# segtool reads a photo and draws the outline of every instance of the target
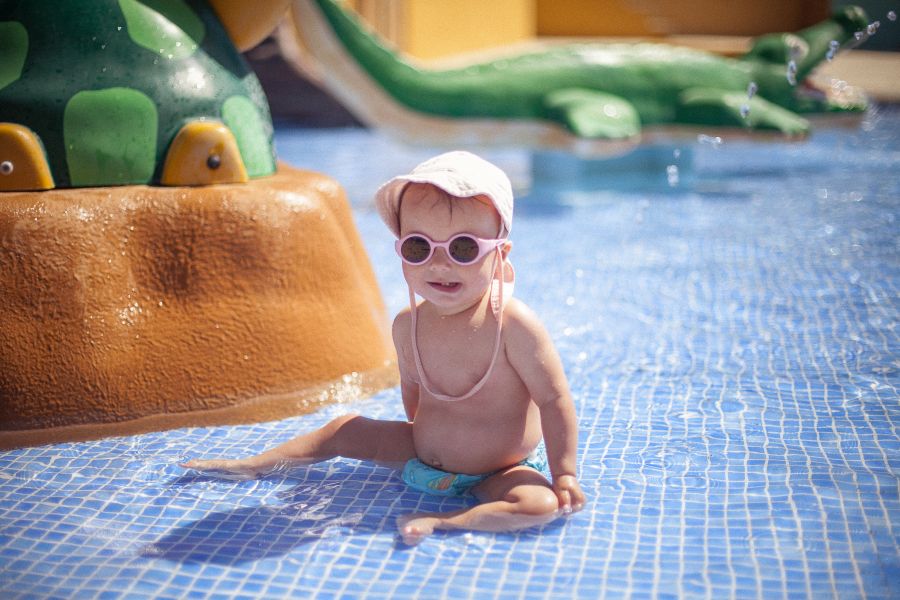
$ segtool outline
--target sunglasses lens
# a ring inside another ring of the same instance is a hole
[[[412,236],[403,241],[401,248],[401,254],[404,259],[411,263],[420,263],[426,261],[430,254],[431,248],[429,241],[422,237],[418,236]]]
[[[458,236],[452,240],[449,246],[449,254],[455,260],[461,263],[469,263],[475,260],[479,254],[479,246],[477,241],[471,237],[467,236]]]

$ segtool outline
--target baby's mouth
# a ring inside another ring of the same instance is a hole
[[[433,281],[427,283],[435,289],[444,292],[451,292],[455,291],[462,285],[458,282],[439,282]]]

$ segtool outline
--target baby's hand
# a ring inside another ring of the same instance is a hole
[[[558,499],[561,512],[565,514],[579,511],[584,507],[585,497],[575,476],[571,475],[563,475],[558,477],[554,478],[553,487]]]
[[[211,475],[228,479],[246,480],[250,479],[254,479],[266,474],[268,470],[253,464],[247,459],[224,459],[222,460],[192,460],[178,465],[184,468],[191,469],[207,473]]]

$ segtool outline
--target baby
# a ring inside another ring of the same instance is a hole
[[[414,489],[433,494],[476,497],[477,505],[451,512],[412,514],[398,518],[399,533],[406,544],[415,544],[437,529],[510,531],[542,524],[583,507],[584,496],[576,477],[577,431],[575,413],[561,362],[545,329],[525,304],[513,298],[514,271],[509,261],[513,198],[509,180],[499,168],[468,152],[449,152],[422,163],[409,174],[392,179],[376,192],[378,213],[398,239],[395,244],[409,288],[410,308],[397,315],[392,326],[407,421],[381,421],[354,415],[340,416],[318,430],[301,435],[257,456],[236,460],[193,460],[182,465],[197,470],[216,470],[244,476],[257,476],[283,464],[310,464],[340,456],[402,467],[402,479]],[[415,294],[424,300],[416,305]]]

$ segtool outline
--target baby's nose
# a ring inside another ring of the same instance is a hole
[[[429,262],[429,267],[433,269],[447,269],[451,267],[451,262],[446,252],[443,248],[435,248],[432,256]]]

